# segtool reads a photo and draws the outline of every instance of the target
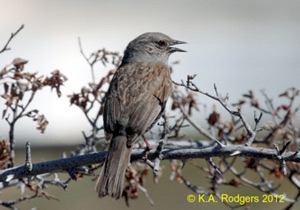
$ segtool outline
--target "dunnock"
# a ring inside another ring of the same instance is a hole
[[[118,68],[110,84],[106,97],[104,109],[104,126],[106,137],[110,142],[108,153],[102,172],[97,182],[96,189],[100,198],[109,195],[118,200],[122,195],[122,191],[125,172],[129,162],[133,144],[137,141],[138,137],[142,135],[150,129],[157,121],[164,110],[167,100],[171,93],[172,89],[172,83],[169,71],[168,62],[169,55],[175,52],[185,52],[185,51],[171,46],[178,44],[182,44],[186,42],[174,40],[165,34],[156,32],[154,33],[146,33],[139,36],[128,44],[121,64]]]

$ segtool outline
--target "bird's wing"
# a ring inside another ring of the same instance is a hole
[[[158,118],[165,106],[167,100],[171,93],[172,85],[168,67],[163,64],[128,64],[119,68],[111,83],[107,96],[104,112],[104,123],[106,132],[113,133],[120,133],[128,135],[128,145],[131,145],[133,141],[135,141],[136,137],[145,133],[147,129],[152,127],[153,123],[158,120]]]

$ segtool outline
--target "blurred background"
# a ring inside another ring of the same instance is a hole
[[[33,146],[56,146],[55,152],[50,147],[34,149],[37,161],[60,158],[61,151],[68,151],[72,146],[84,142],[81,131],[88,130],[89,126],[84,116],[78,108],[70,105],[67,95],[77,92],[92,80],[89,67],[79,52],[78,37],[81,38],[83,49],[87,55],[104,47],[109,50],[123,52],[128,42],[144,32],[155,31],[163,32],[176,39],[188,42],[183,48],[188,52],[171,55],[170,62],[180,60],[180,64],[175,66],[172,77],[176,82],[186,78],[186,74],[197,74],[195,82],[201,90],[214,94],[213,83],[217,85],[220,93],[224,96],[228,93],[230,101],[235,102],[250,89],[258,93],[263,88],[271,98],[275,98],[289,87],[299,88],[300,64],[300,2],[296,0],[261,0],[242,1],[204,0],[184,1],[179,0],[153,1],[143,1],[133,0],[125,1],[73,0],[57,1],[36,0],[12,1],[0,0],[1,10],[0,27],[0,49],[4,46],[12,32],[16,31],[23,23],[26,27],[13,39],[10,45],[12,49],[0,55],[1,69],[16,57],[20,57],[29,61],[24,70],[46,75],[57,68],[69,78],[62,90],[63,96],[59,99],[54,93],[44,90],[38,94],[30,108],[38,108],[50,122],[44,135],[35,130],[36,124],[30,120],[22,119],[16,127],[16,141],[22,152],[26,141],[30,141]],[[123,202],[98,201],[94,193],[94,183],[89,180],[84,182],[72,182],[67,192],[57,192],[61,202],[51,201],[41,204],[29,201],[27,208],[42,205],[43,209],[47,209],[45,205],[59,209],[84,209],[87,202],[91,203],[91,209],[97,209],[110,204],[112,209],[124,209]],[[186,197],[189,191],[181,185],[170,183],[166,172],[165,185],[150,185],[149,190],[155,202],[155,209],[164,209],[175,203],[176,209],[189,208],[199,209],[203,207],[198,204],[187,204]],[[148,209],[153,209],[142,195],[140,199],[132,202],[132,207]],[[5,120],[0,120],[0,137],[8,139],[8,127]],[[209,106],[216,102],[201,95],[198,102]],[[107,73],[99,68],[96,72],[98,80]],[[221,204],[212,204],[202,208],[225,207]],[[199,181],[199,177],[187,169],[192,179]],[[1,112],[4,105],[0,97]],[[162,189],[172,189],[162,194]],[[252,116],[253,110],[245,114]],[[63,147],[60,151],[57,146]],[[151,178],[147,183],[152,183]],[[19,159],[21,165],[23,159]]]

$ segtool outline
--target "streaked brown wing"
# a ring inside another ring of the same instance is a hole
[[[170,78],[168,66],[162,64],[148,65],[139,64],[132,65],[128,64],[119,68],[111,83],[107,96],[104,113],[104,119],[105,131],[108,133],[120,133],[128,135],[128,144],[130,145],[140,135],[145,133],[148,127],[150,127],[164,108],[166,102],[171,93],[171,88],[172,84]]]

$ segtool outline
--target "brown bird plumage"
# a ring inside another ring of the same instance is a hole
[[[172,46],[176,44],[182,44],[186,42],[174,40],[164,34],[155,32],[157,33],[146,33],[141,35],[129,43],[125,51],[122,62],[111,82],[106,97],[104,109],[104,127],[106,134],[106,138],[110,141],[110,145],[107,157],[101,174],[97,183],[96,189],[100,198],[109,195],[118,200],[122,195],[122,191],[125,172],[129,162],[133,144],[137,141],[138,137],[148,131],[155,123],[158,120],[164,109],[168,98],[171,94],[172,88],[172,83],[169,71],[168,62],[169,55],[175,52],[186,52]]]

